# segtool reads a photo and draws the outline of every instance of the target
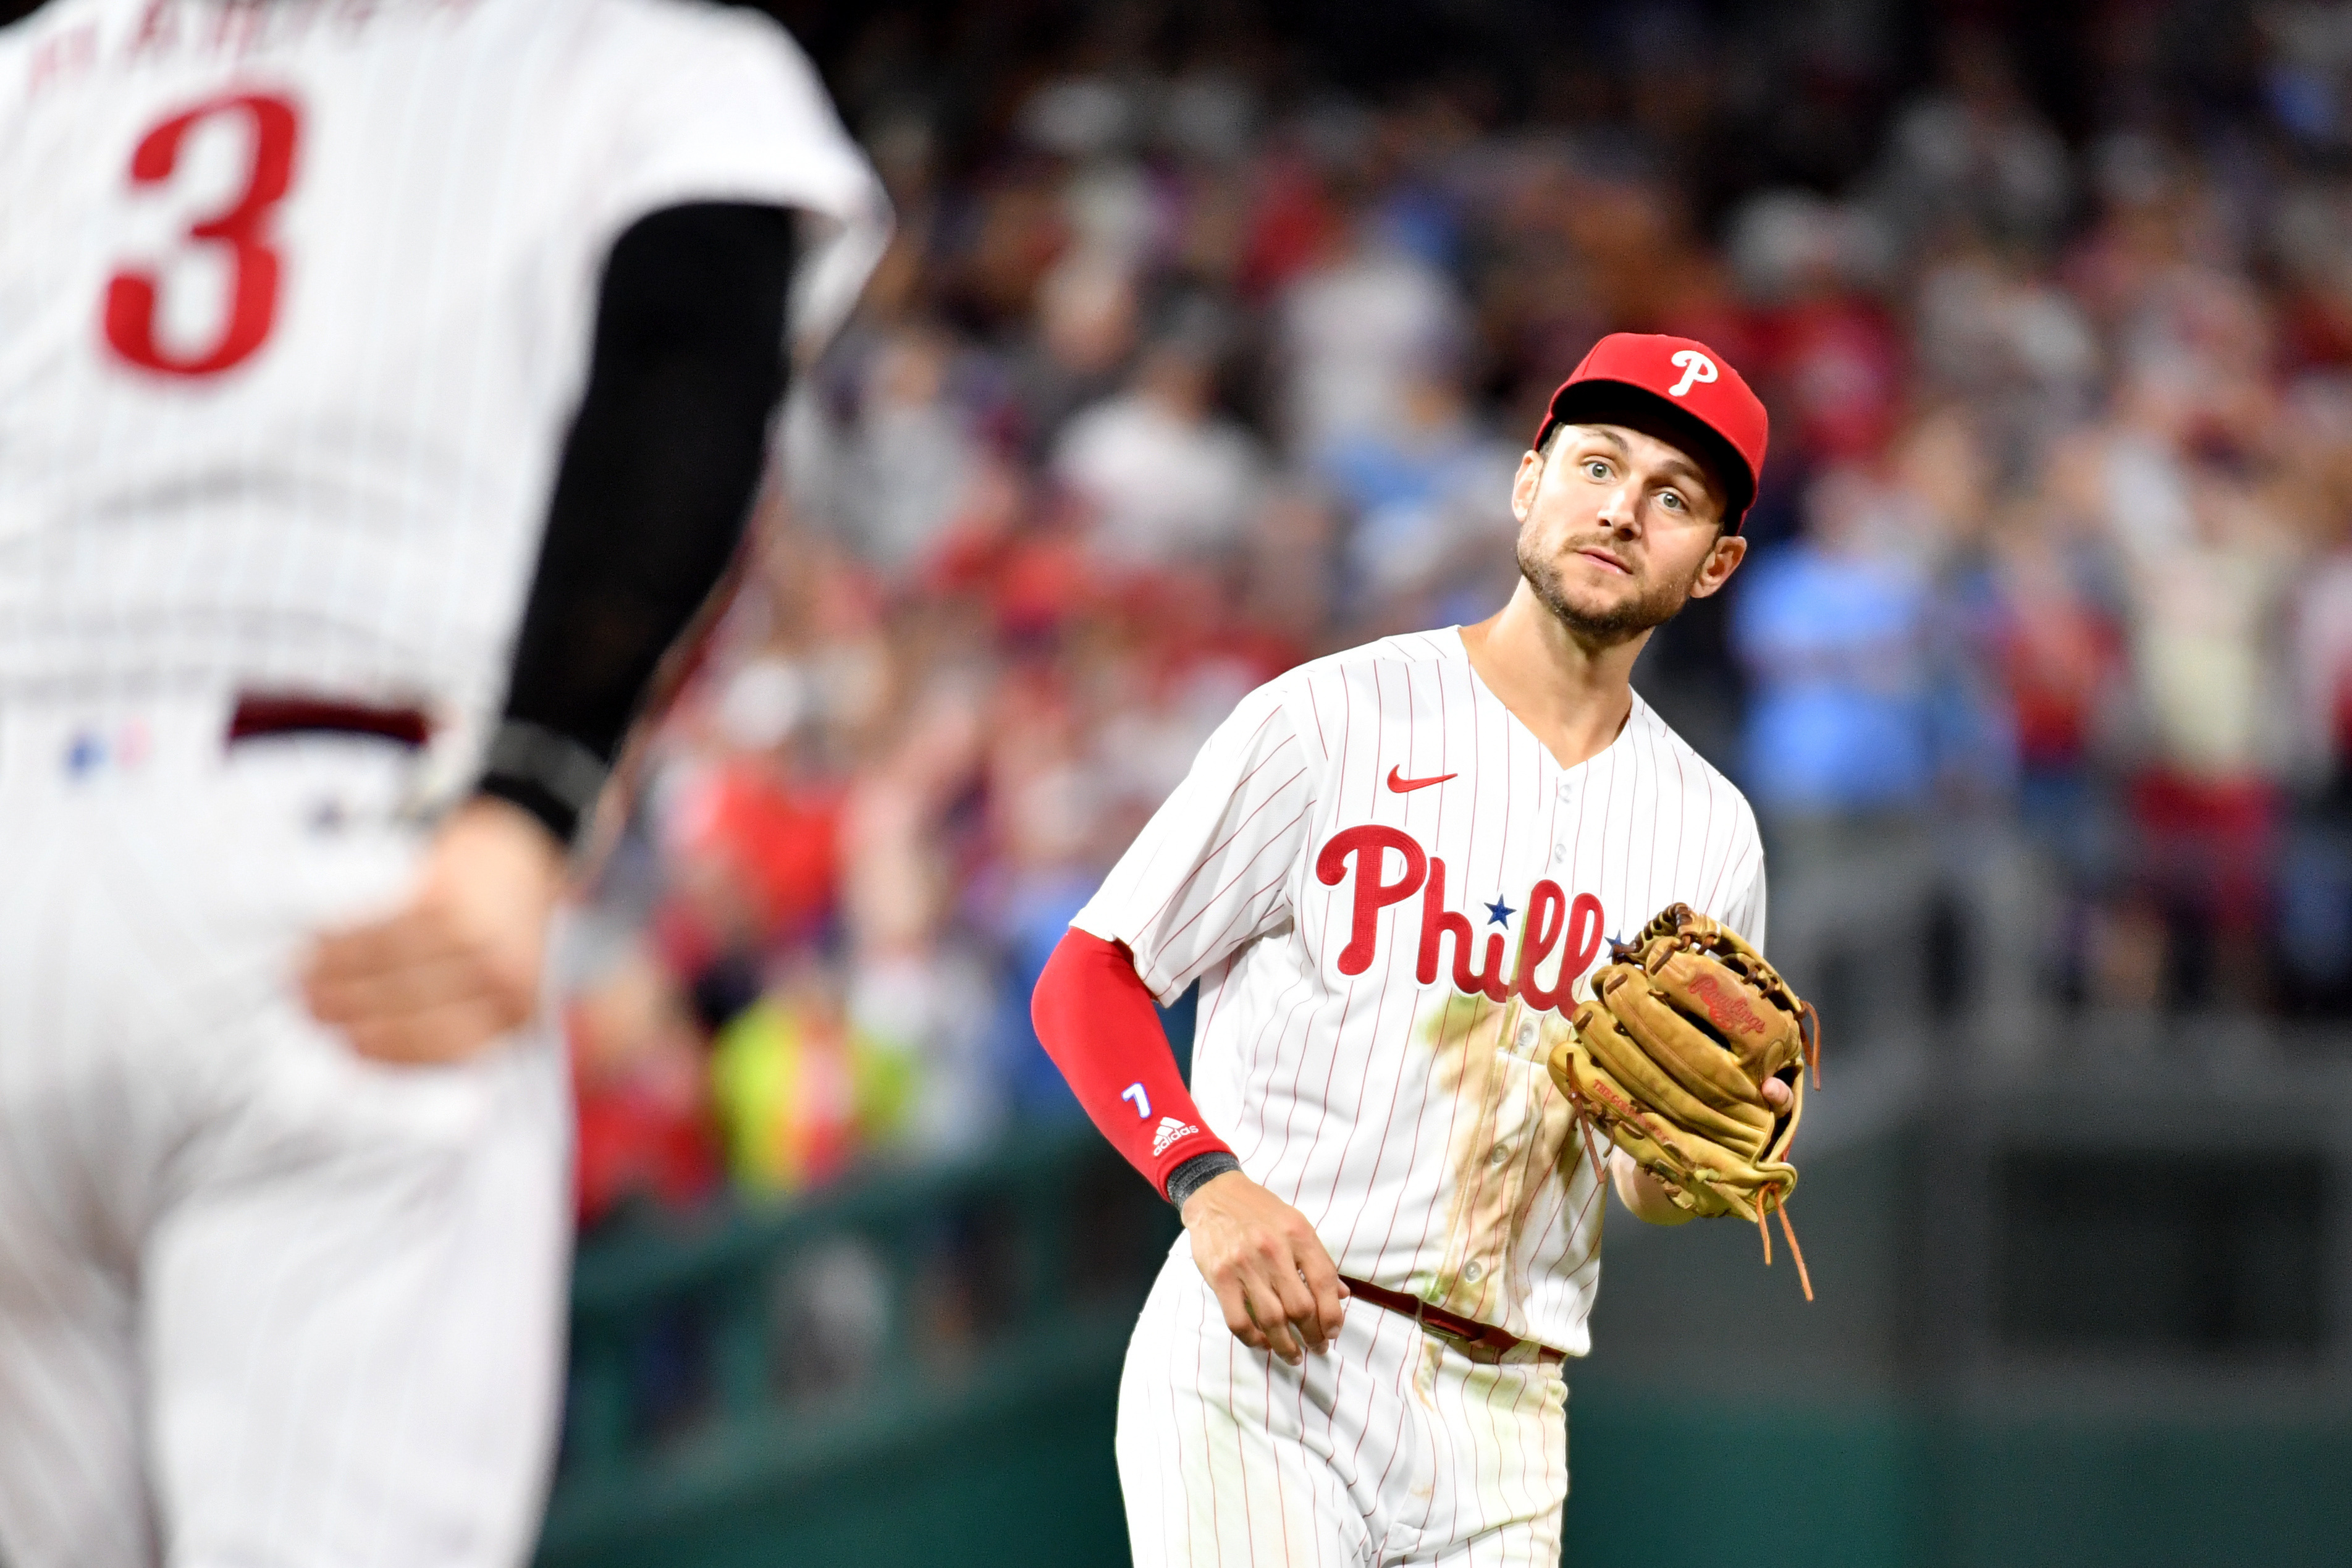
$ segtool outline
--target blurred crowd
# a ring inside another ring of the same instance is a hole
[[[739,593],[632,765],[628,817],[570,945],[584,1214],[737,1187],[792,1193],[871,1157],[929,1159],[982,1146],[1014,1119],[1077,1114],[1027,1025],[1029,987],[1072,913],[1240,694],[1297,660],[1392,631],[1483,618],[1514,585],[1508,479],[1552,388],[1604,331],[1666,330],[1714,344],[1768,399],[1774,438],[1748,562],[1729,591],[1658,634],[1636,683],[1757,805],[1771,858],[1773,954],[1853,1041],[1916,1023],[2026,1051],[2084,1016],[2322,1017],[2352,1001],[2352,29],[2337,7],[2088,5],[2032,27],[1864,5],[1626,5],[1549,20],[1540,37],[1416,35],[1375,6],[1355,43],[1227,4],[876,7],[802,28],[895,198],[898,234],[854,325],[798,382]]]

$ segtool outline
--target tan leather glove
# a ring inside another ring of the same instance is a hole
[[[1555,1047],[1548,1062],[1551,1075],[1580,1116],[1666,1187],[1675,1203],[1704,1218],[1735,1214],[1763,1227],[1767,1214],[1778,1210],[1810,1300],[1811,1286],[1784,1208],[1798,1176],[1787,1155],[1804,1105],[1803,1067],[1812,1067],[1818,1087],[1819,1027],[1816,1013],[1742,937],[1719,922],[1676,903],[1661,911],[1630,943],[1614,944],[1612,960],[1592,977],[1593,1000],[1579,1006],[1570,1036]],[[1776,1078],[1791,1090],[1785,1109],[1771,1108],[1759,1086]]]

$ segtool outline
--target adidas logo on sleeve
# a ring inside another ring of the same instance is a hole
[[[1193,1125],[1182,1122],[1173,1116],[1162,1116],[1155,1131],[1151,1152],[1155,1157],[1164,1153],[1169,1147],[1184,1138],[1197,1134],[1201,1129]]]

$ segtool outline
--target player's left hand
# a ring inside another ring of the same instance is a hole
[[[1622,1150],[1611,1149],[1607,1163],[1612,1181],[1622,1205],[1635,1217],[1654,1226],[1671,1226],[1682,1225],[1696,1217],[1696,1214],[1675,1204],[1667,1187],[1641,1168]]]
[[[1675,1204],[1665,1185],[1643,1169],[1622,1148],[1610,1151],[1609,1170],[1620,1199],[1629,1213],[1649,1224],[1665,1226],[1678,1226],[1696,1217],[1695,1213]],[[1765,1079],[1758,1089],[1767,1106],[1777,1114],[1786,1110],[1792,1100],[1793,1091],[1779,1079]]]
[[[305,1001],[318,1020],[341,1031],[360,1055],[381,1061],[415,1064],[452,1063],[474,1058],[530,1020],[538,1007],[548,927],[564,883],[565,861],[561,847],[533,817],[503,801],[482,796],[457,808],[443,822],[426,855],[408,904],[384,919],[320,936],[300,975]]]

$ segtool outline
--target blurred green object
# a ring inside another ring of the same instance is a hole
[[[1809,1307],[1781,1268],[1761,1268],[1754,1232],[1710,1225],[1653,1232],[1612,1215],[1590,1359],[1570,1370],[1570,1473],[1564,1561],[1668,1568],[2336,1568],[2352,1562],[2352,1377],[2344,1267],[2347,1163],[2331,1100],[2292,1073],[2230,1087],[2206,1082],[2201,1101],[2096,1068],[2093,1084],[2055,1070],[2034,1083],[1935,1080],[1946,1099],[1932,1117],[1905,1116],[1811,1154],[1793,1208],[1820,1299]],[[1866,1070],[1851,1068],[1840,1088],[1868,1087]]]
[[[2259,1563],[2263,1568],[2316,1568],[2352,1561],[2352,1516],[2340,1480],[2352,1473],[2352,1422],[2230,1425],[2212,1421],[1941,1421],[1894,1402],[1872,1407],[1717,1407],[1611,1388],[1571,1404],[1571,1471],[1565,1563],[1641,1563],[1645,1568],[1717,1568],[1728,1559],[1754,1568],[2000,1568],[2004,1565],[2134,1568]],[[1692,1477],[1706,1474],[1704,1500],[1691,1497]]]
[[[2327,1100],[2284,1082],[2209,1121],[2212,1102],[2107,1085],[2099,1126],[2073,1090],[2002,1089],[1930,1123],[1905,1117],[1811,1155],[1796,1207],[1821,1300],[1805,1304],[1785,1266],[1762,1268],[1753,1229],[1731,1224],[1653,1231],[1614,1215],[1589,1360],[1572,1365],[1566,1563],[1691,1568],[2132,1568],[2244,1563],[2298,1568],[2352,1563],[2352,1448],[2343,1268],[2345,1156]],[[567,1447],[539,1562],[545,1567],[1124,1563],[1128,1551],[1111,1448],[1118,1367],[1136,1310],[1174,1233],[1173,1215],[1083,1125],[1024,1131],[989,1156],[948,1168],[869,1172],[787,1203],[742,1207],[698,1229],[669,1220],[585,1247],[579,1262]]]
[[[1125,1532],[1110,1447],[1118,1370],[1138,1307],[1176,1230],[1173,1214],[1086,1125],[1026,1130],[989,1155],[953,1166],[869,1171],[789,1202],[746,1205],[698,1227],[665,1218],[583,1246],[576,1272],[566,1442],[538,1561],[545,1568],[667,1564],[1096,1563],[1125,1561]]]

